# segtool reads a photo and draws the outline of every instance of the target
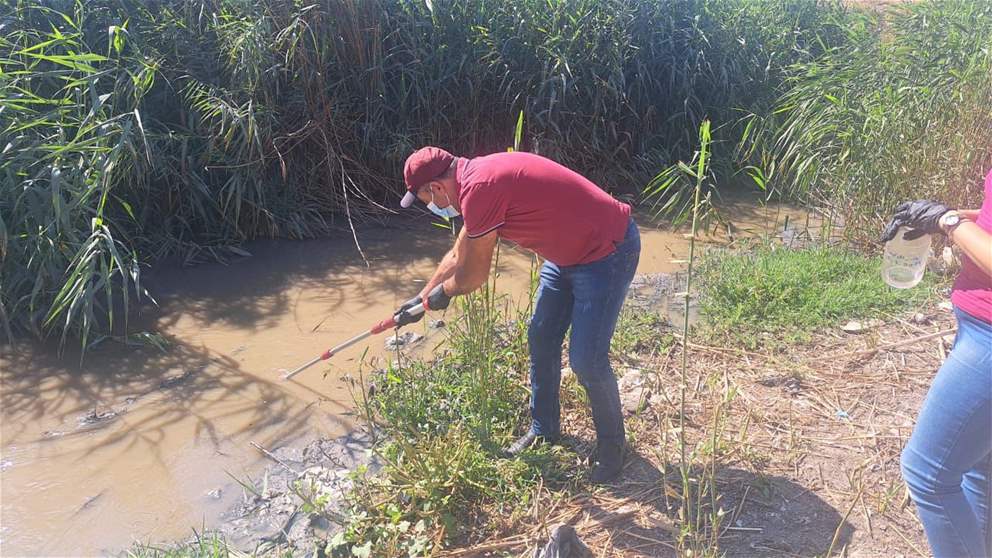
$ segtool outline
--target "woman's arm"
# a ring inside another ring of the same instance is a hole
[[[963,219],[956,227],[951,230],[948,236],[964,253],[988,275],[992,283],[992,235],[985,231],[972,220]],[[964,214],[967,212],[959,212]]]
[[[976,221],[980,212],[980,209],[966,209],[964,210],[957,210],[962,219],[973,221]]]

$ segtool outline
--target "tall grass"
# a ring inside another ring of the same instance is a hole
[[[707,492],[715,497],[715,477],[698,478],[694,473],[693,463],[696,454],[689,445],[686,434],[690,316],[689,307],[692,293],[697,233],[700,229],[701,213],[709,198],[702,198],[703,187],[710,177],[712,135],[710,122],[704,119],[699,128],[699,147],[690,163],[679,162],[661,173],[652,183],[660,182],[653,192],[661,194],[670,189],[690,192],[684,207],[680,212],[690,218],[689,249],[685,279],[685,289],[682,293],[684,308],[681,330],[681,354],[678,425],[679,469],[682,490],[679,511],[681,526],[678,544],[680,554],[695,556],[715,552],[716,538],[710,540],[704,536],[704,498]],[[715,467],[706,472],[715,474]],[[679,196],[673,195],[670,200],[676,200]],[[663,423],[659,420],[659,428],[663,428]],[[715,524],[710,531],[716,532]]]
[[[155,61],[122,58],[126,35],[122,27],[111,28],[99,53],[87,47],[82,6],[78,4],[74,12],[64,13],[40,6],[17,12],[24,21],[4,32],[0,102],[3,154],[0,164],[0,312],[5,330],[26,329],[40,336],[46,329],[78,334],[85,346],[91,330],[114,320],[115,298],[122,300],[125,315],[131,290],[140,290],[138,260],[129,237],[140,217],[121,186],[137,187],[152,157],[138,104],[154,83]],[[42,23],[60,18],[59,26],[44,28]]]
[[[776,192],[829,205],[845,218],[847,235],[856,241],[872,241],[895,205],[907,199],[932,198],[960,207],[975,207],[981,202],[981,179],[992,165],[992,22],[992,5],[986,2],[926,0],[899,4],[880,17],[865,15],[851,21],[848,41],[843,41],[816,58],[799,62],[790,69],[783,94],[772,116],[755,118],[745,134],[744,154],[762,171],[756,175],[761,183]]]
[[[414,147],[430,141],[466,155],[495,151],[508,144],[507,125],[523,111],[528,115],[523,147],[561,160],[609,187],[633,189],[659,165],[691,149],[694,130],[705,114],[728,134],[741,109],[759,112],[771,102],[785,66],[814,57],[843,38],[844,9],[837,3],[818,0],[615,0],[419,2],[400,0],[293,2],[286,0],[173,0],[152,3],[123,0],[68,1],[12,0],[0,18],[0,269],[0,321],[7,332],[71,335],[86,344],[91,332],[112,333],[111,324],[127,313],[124,294],[137,295],[140,264],[175,255],[188,263],[238,254],[237,244],[254,237],[311,237],[354,226],[360,218],[389,212],[398,191],[401,161]]]

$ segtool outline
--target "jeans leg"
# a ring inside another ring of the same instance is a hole
[[[560,386],[563,340],[571,320],[573,301],[571,288],[563,278],[560,270],[555,264],[545,263],[541,269],[534,313],[528,331],[528,337],[531,365],[530,369],[532,432],[544,436],[557,436],[560,432]]]
[[[980,528],[984,531],[984,536],[986,552],[992,553],[992,517],[989,512],[992,505],[992,490],[990,490],[990,477],[992,477],[992,452],[973,469],[965,473],[962,483],[962,489],[967,500],[974,511]]]
[[[599,443],[624,443],[624,432],[622,412],[615,374],[609,360],[610,345],[619,315],[637,266],[640,250],[639,234],[632,220],[626,237],[614,253],[598,262],[567,268],[575,299],[572,315],[572,330],[570,342],[570,360],[572,367],[588,394]]]
[[[992,348],[992,327],[958,311],[959,332],[953,349],[935,378],[921,410],[913,433],[902,455],[902,472],[936,558],[988,557],[987,536],[988,512],[974,503],[988,502],[988,457],[992,447]]]

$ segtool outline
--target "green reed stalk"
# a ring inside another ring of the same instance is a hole
[[[683,518],[690,523],[689,528],[694,531],[699,528],[698,520],[693,519],[691,486],[690,485],[690,464],[687,459],[687,446],[685,428],[687,380],[689,341],[689,308],[691,295],[693,267],[695,260],[695,242],[699,224],[701,195],[707,173],[711,138],[709,120],[704,120],[699,129],[699,149],[697,153],[695,169],[686,167],[685,171],[695,179],[690,236],[689,256],[686,277],[682,331],[682,359],[681,363],[679,429],[680,467],[683,483]]]

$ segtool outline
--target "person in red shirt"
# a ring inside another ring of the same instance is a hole
[[[419,320],[423,315],[411,316],[405,311],[423,302],[429,311],[446,308],[453,296],[470,293],[486,283],[497,239],[502,238],[531,250],[544,259],[529,332],[532,425],[529,431],[506,450],[512,456],[537,443],[555,443],[561,436],[559,395],[564,337],[570,327],[569,363],[589,396],[597,437],[597,464],[589,478],[598,484],[616,478],[622,470],[625,436],[617,382],[609,360],[609,350],[616,323],[639,260],[640,238],[628,205],[620,203],[583,176],[549,159],[523,152],[500,153],[470,159],[459,158],[438,147],[425,147],[413,153],[406,161],[404,175],[407,191],[400,204],[405,209],[419,199],[435,214],[449,218],[461,215],[465,222],[454,244],[422,291],[396,311],[396,324],[403,325]]]
[[[980,210],[953,210],[935,201],[921,200],[900,204],[882,235],[883,242],[894,238],[901,227],[908,227],[907,239],[925,234],[943,234],[963,251],[962,268],[950,292],[958,329],[952,349],[936,375],[920,411],[912,434],[901,456],[901,470],[935,558],[986,557],[992,554],[992,428],[992,172],[988,172],[984,186],[984,200]]]

